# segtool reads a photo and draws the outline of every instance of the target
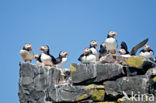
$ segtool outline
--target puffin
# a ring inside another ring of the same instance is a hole
[[[24,49],[20,50],[20,54],[23,59],[25,62],[28,61],[32,62],[33,58],[32,45],[30,43],[26,43],[23,48]]]
[[[139,56],[141,56],[148,59],[151,59],[154,54],[154,52],[149,45],[145,45],[143,49],[140,51]]]
[[[98,47],[98,43],[94,40],[93,39],[90,43],[90,47],[89,47],[94,55],[96,56],[96,59],[98,62],[99,58],[99,53],[96,48],[97,45]]]
[[[84,51],[84,53],[80,55],[80,57],[78,59],[80,62],[85,64],[94,63],[96,62],[96,55],[93,54],[90,48],[85,48]]]
[[[120,48],[117,52],[121,55],[119,56],[126,57],[135,56],[137,51],[139,50],[137,49],[139,49],[145,45],[148,41],[148,38],[146,38],[146,39],[142,41],[133,47],[131,51],[129,53],[128,48],[126,42],[122,41],[121,46],[121,50]]]
[[[120,55],[120,56],[125,57],[130,57],[131,56],[128,50],[127,44],[123,41],[122,41],[121,45],[121,49],[117,51]]]
[[[39,65],[43,64],[42,63],[41,58],[41,54],[39,53],[35,55],[34,56],[35,61],[36,59],[36,64]]]
[[[62,67],[66,64],[67,60],[67,55],[68,57],[69,53],[64,51],[60,51],[59,55],[60,56],[56,58],[56,65],[55,63],[56,68],[58,68]]]
[[[48,45],[43,45],[45,46],[42,46],[38,49],[44,52],[42,53],[40,58],[42,63],[46,66],[49,66],[50,67],[55,65],[56,64],[56,60],[54,56],[53,57],[50,53],[49,54],[50,50]]]
[[[105,42],[103,42],[100,46],[99,55],[99,59],[104,56],[106,56],[107,52],[107,50]]]
[[[109,31],[106,39],[105,42],[106,47],[108,51],[107,54],[108,57],[111,52],[112,56],[116,56],[116,48],[118,47],[117,40],[113,37],[119,35],[117,33],[113,31]]]

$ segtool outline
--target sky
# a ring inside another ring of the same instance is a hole
[[[155,48],[156,38],[156,0],[0,0],[0,50],[1,57],[0,58],[0,72],[1,70],[0,79],[0,92],[1,103],[19,103],[18,94],[19,66],[19,62],[23,61],[20,56],[19,51],[23,48],[24,44],[28,42],[32,44],[34,53],[41,53],[38,48],[43,45],[49,45],[50,49],[50,53],[57,58],[59,52],[62,50],[69,52],[68,61],[64,68],[69,68],[69,64],[74,63],[79,63],[77,59],[83,52],[84,48],[88,47],[91,40],[96,40],[100,45],[106,39],[108,31],[112,30],[117,32],[119,36],[115,37],[118,41],[119,49],[121,41],[125,41],[127,43],[129,50],[138,43],[148,37],[149,39],[148,45],[151,45],[151,48],[156,52]],[[32,62],[35,63],[35,61]]]

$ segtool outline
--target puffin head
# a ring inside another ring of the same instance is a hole
[[[103,42],[100,47],[101,48],[106,48],[106,46],[105,42]]]
[[[90,47],[94,47],[98,46],[98,43],[94,40],[93,39],[90,43]]]
[[[59,56],[60,57],[67,57],[65,56],[69,55],[69,53],[64,51],[60,51]]]
[[[24,50],[28,50],[28,51],[32,50],[32,45],[30,43],[26,43],[23,48]]]
[[[148,45],[145,45],[143,49],[146,51],[150,50],[152,48]]]
[[[40,50],[47,54],[48,52],[49,54],[49,46],[47,45],[43,45],[45,46],[42,46],[38,49]]]
[[[118,34],[114,31],[109,31],[108,34],[107,38],[117,36]]]
[[[85,48],[84,51],[84,55],[87,55],[93,52],[91,50],[90,48]]]
[[[117,51],[120,55],[122,55],[126,54],[126,50],[125,49],[121,49]]]

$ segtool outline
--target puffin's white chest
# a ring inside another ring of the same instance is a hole
[[[44,61],[51,61],[51,57],[48,55],[44,53],[42,53],[41,58],[42,63]]]
[[[91,48],[92,53],[95,55],[97,60],[99,59],[99,53],[95,48]]]
[[[117,41],[113,38],[107,38],[105,41],[106,46],[108,50],[115,50],[117,47]]]
[[[92,55],[84,56],[82,58],[82,63],[92,63],[96,62],[96,56],[91,54]]]
[[[94,55],[98,55],[98,51],[94,48],[91,48],[91,50]]]
[[[66,64],[67,60],[67,58],[62,58],[62,61],[58,64],[55,66],[58,68],[62,67]]]
[[[150,52],[140,52],[140,56],[141,56],[148,59],[152,57],[154,54],[151,50]]]

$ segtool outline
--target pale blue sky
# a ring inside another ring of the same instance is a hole
[[[51,54],[57,57],[60,50],[64,50],[70,53],[67,65],[64,67],[69,67],[70,63],[78,62],[77,59],[82,52],[84,48],[88,47],[91,40],[96,40],[100,45],[105,39],[109,30],[115,30],[118,34],[117,38],[119,45],[123,39],[127,43],[129,48],[130,48],[139,42],[147,37],[149,38],[148,44],[152,47],[154,51],[156,47],[155,43],[156,37],[156,0],[54,0],[0,0],[0,36],[1,57],[0,59],[1,63],[0,72],[1,70],[0,81],[0,91],[1,103],[19,103],[17,94],[18,90],[19,68],[19,62],[23,61],[18,53],[25,43],[30,42],[33,47],[33,52],[37,53],[41,52],[37,49],[42,45],[48,44],[51,50]]]

